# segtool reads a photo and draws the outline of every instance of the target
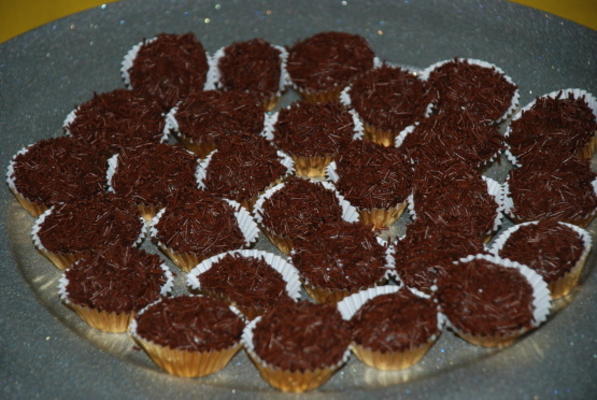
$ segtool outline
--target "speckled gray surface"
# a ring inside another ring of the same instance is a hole
[[[216,1],[131,0],[106,6],[59,20],[0,45],[0,152],[3,169],[17,149],[41,138],[60,135],[63,118],[76,104],[89,98],[93,91],[106,91],[120,86],[119,63],[126,50],[141,39],[162,31],[179,32],[194,31],[210,52],[235,40],[260,36],[278,44],[287,44],[322,30],[346,30],[366,36],[380,57],[402,64],[424,67],[435,61],[455,56],[482,58],[503,67],[521,87],[522,105],[537,95],[564,87],[580,87],[597,93],[597,33],[567,21],[506,2],[486,1]],[[223,372],[203,379],[180,379],[159,372],[143,354],[132,349],[127,339],[93,332],[57,302],[55,295],[56,270],[32,249],[28,234],[33,219],[23,212],[7,189],[0,191],[2,214],[0,301],[0,392],[1,398],[214,398],[285,398],[265,384],[241,352]],[[324,387],[303,397],[325,398],[410,398],[415,399],[588,398],[597,391],[597,346],[597,279],[593,270],[596,256],[594,251],[584,281],[570,304],[555,315],[547,324],[512,347],[498,352],[470,347],[447,332],[420,365],[403,372],[379,372],[363,366],[354,359]],[[489,174],[502,177],[504,166],[496,166]]]

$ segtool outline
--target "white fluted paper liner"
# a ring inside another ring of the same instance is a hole
[[[152,37],[152,38],[142,41],[134,45],[125,55],[121,63],[121,75],[124,82],[126,86],[130,88],[131,86],[129,71],[132,66],[137,55],[143,45],[151,43],[158,39],[156,37]]]
[[[571,93],[574,99],[584,98],[596,119],[597,117],[597,99],[589,92],[585,90],[576,88],[568,88],[566,89],[556,90],[540,96],[536,98],[522,108],[513,116],[512,121],[513,122],[523,117],[523,114],[533,108],[538,99],[548,98],[555,99],[561,94],[560,99],[566,99]],[[510,151],[510,147],[507,145],[504,153],[508,160],[516,167],[520,167],[521,165],[516,156]],[[511,123],[504,133],[504,137],[508,138],[512,132]]]
[[[49,252],[43,245],[39,236],[39,232],[45,220],[54,210],[54,205],[42,213],[35,221],[32,228],[31,233],[32,240],[35,247],[39,250],[45,252]]]
[[[360,117],[357,112],[353,109],[352,109],[348,111],[351,114],[353,122],[354,128],[354,132],[352,138],[352,140],[362,140],[364,136],[364,127]]]
[[[236,255],[247,258],[261,259],[266,263],[274,270],[281,275],[286,284],[285,286],[286,292],[294,301],[298,301],[301,296],[301,285],[299,272],[291,263],[281,257],[269,252],[258,250],[233,250],[216,255],[204,260],[191,270],[187,275],[187,286],[196,290],[201,290],[200,275],[210,270],[214,264],[216,264],[227,255],[235,256]]]
[[[210,153],[203,159],[198,161],[198,164],[195,173],[196,182],[198,188],[203,190],[207,189],[205,182],[209,165],[213,156],[218,150],[217,148]],[[279,161],[286,169],[284,177],[294,174],[294,162],[291,157],[281,150],[277,150],[276,153],[280,159]]]
[[[524,276],[532,288],[533,292],[532,297],[533,317],[532,326],[536,327],[545,322],[549,314],[551,305],[551,295],[547,284],[541,276],[529,267],[520,263],[494,255],[477,254],[465,257],[453,262],[453,264],[458,264],[467,263],[476,260],[483,260],[500,266],[517,270],[520,274]],[[449,324],[449,319],[446,320]]]
[[[259,316],[253,320],[246,325],[243,331],[241,338],[241,342],[243,346],[250,356],[261,365],[265,366],[267,368],[280,370],[281,368],[274,365],[269,364],[256,354],[255,349],[253,338],[253,332],[258,323],[259,323],[263,317]],[[328,369],[328,368],[333,370],[337,369],[345,363],[347,362],[350,356],[350,350],[347,346],[347,348],[339,362],[331,366],[325,365],[317,368],[324,369]]]
[[[20,195],[16,187],[15,182],[16,177],[15,176],[14,166],[16,161],[16,158],[21,155],[26,154],[29,150],[34,144],[30,144],[22,148],[16,153],[12,157],[7,169],[6,180],[7,184],[11,190],[15,195]]]
[[[176,106],[171,108],[165,116],[164,134],[174,132],[176,136],[180,134],[180,130],[178,122],[176,118],[176,114],[178,110],[178,106],[179,102]]]
[[[394,257],[395,250],[394,246],[385,240],[378,236],[375,236],[376,240],[379,244],[385,248],[385,264],[386,272],[383,279],[388,279],[393,276],[395,276],[395,255]]]
[[[350,91],[352,87],[351,85],[348,85],[341,91],[339,96],[339,100],[341,104],[348,108],[352,108],[352,101],[350,95]]]
[[[160,296],[166,296],[172,291],[174,284],[174,278],[172,273],[166,264],[162,263],[160,267],[166,280],[160,287]],[[69,281],[66,276],[66,272],[67,271],[63,272],[58,284],[58,291],[60,299],[66,304],[71,304],[67,288]],[[139,313],[139,314],[147,308],[161,300],[158,299],[143,308]],[[73,266],[80,262],[81,261],[77,261]]]
[[[208,63],[209,67],[206,82],[203,90],[214,90],[222,88],[221,73],[219,66],[220,61],[225,55],[226,46],[219,49],[210,57],[208,57]],[[275,95],[279,97],[285,89],[285,88],[291,84],[289,75],[287,71],[287,67],[288,51],[282,46],[270,44],[270,46],[276,49],[280,52],[279,58],[280,62],[280,78],[278,86],[278,90]]]
[[[114,175],[116,172],[118,165],[118,153],[117,153],[113,155],[108,159],[108,166],[106,174],[107,190],[109,192],[110,192],[114,193],[115,191],[112,182]]]
[[[496,65],[483,60],[468,58],[457,58],[457,61],[465,61],[469,64],[489,69],[494,69],[498,73],[509,83],[517,87],[510,101],[510,105],[503,115],[494,121],[496,123],[501,123],[510,116],[519,105],[520,96],[519,89],[510,76],[505,73],[501,68]],[[436,69],[446,64],[455,61],[452,59],[448,59],[437,62],[422,70],[420,76],[421,80],[428,80],[431,73]]]
[[[355,207],[351,204],[340,194],[332,183],[323,181],[319,181],[312,179],[305,179],[314,184],[320,183],[325,189],[332,191],[338,200],[338,204],[341,206],[342,212],[342,219],[347,222],[359,222],[359,214]],[[253,215],[258,223],[263,223],[263,209],[265,202],[273,196],[277,192],[282,189],[287,184],[284,182],[276,185],[265,191],[257,200],[254,206]]]
[[[496,204],[496,215],[491,229],[487,232],[488,234],[499,229],[502,222],[505,206],[504,186],[496,181],[486,176],[481,176],[487,187],[487,192],[494,200]],[[413,221],[417,218],[414,199],[414,195],[410,194],[407,198],[407,208]]]
[[[65,119],[63,123],[63,128],[65,132],[66,135],[69,136],[71,135],[70,129],[70,125],[74,122],[77,116],[78,110],[79,112],[79,107],[77,107],[71,111],[65,118]]]
[[[266,113],[264,119],[264,125],[263,129],[260,133],[261,136],[270,141],[273,141],[274,137],[274,132],[275,126],[278,120],[279,112],[275,112],[271,113]]]
[[[578,235],[583,244],[583,249],[581,254],[575,262],[575,266],[585,261],[592,247],[592,241],[591,234],[586,230],[575,225],[564,222],[557,222],[560,224],[567,227]],[[500,252],[508,241],[511,236],[522,227],[530,225],[537,225],[540,221],[531,221],[518,224],[511,227],[501,233],[494,242],[490,250],[491,253],[499,257]]]
[[[407,136],[412,133],[418,124],[416,123],[417,124],[410,125],[405,128],[401,131],[399,133],[395,138],[394,141],[394,147],[399,148],[403,143]]]
[[[337,165],[335,161],[331,161],[328,165],[325,170],[325,178],[335,184],[337,183],[339,179],[339,175],[337,173]]]

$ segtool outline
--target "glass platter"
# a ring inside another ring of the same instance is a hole
[[[597,33],[570,22],[506,2],[438,1],[239,1],[187,1],[131,0],[73,15],[20,36],[0,46],[0,151],[4,169],[17,149],[42,138],[61,135],[62,120],[75,105],[90,98],[93,91],[102,92],[123,86],[119,74],[120,61],[127,50],[141,39],[163,31],[180,33],[193,31],[210,52],[234,41],[260,37],[283,46],[322,30],[341,30],[360,34],[367,38],[380,58],[421,68],[439,60],[456,56],[480,58],[501,66],[520,86],[522,106],[538,95],[562,88],[579,87],[597,93]],[[58,271],[32,247],[30,231],[33,220],[6,189],[0,192],[4,214],[2,219],[0,301],[0,394],[6,398],[109,398],[287,398],[266,384],[243,352],[239,353],[224,370],[208,377],[197,379],[176,378],[160,371],[126,335],[105,334],[89,328],[57,298]],[[311,398],[442,398],[584,398],[597,391],[594,371],[597,366],[597,316],[593,309],[597,301],[597,279],[593,270],[596,256],[593,250],[579,288],[556,305],[549,322],[511,347],[500,351],[471,346],[446,331],[420,364],[401,372],[382,372],[367,367],[354,358],[325,385],[303,396]],[[485,174],[502,181],[511,166],[505,160],[492,166]],[[261,237],[256,248],[274,250],[267,240]],[[183,273],[178,272],[177,291],[183,291]],[[401,231],[407,218],[403,217],[395,229]],[[146,242],[147,251],[159,253],[155,247]],[[286,103],[295,99],[292,94],[285,96]],[[594,236],[597,222],[589,227]]]

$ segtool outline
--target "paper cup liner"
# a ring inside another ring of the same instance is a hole
[[[521,336],[545,322],[549,314],[551,305],[550,297],[550,292],[547,284],[541,276],[528,267],[519,263],[493,255],[478,254],[468,256],[454,262],[454,264],[469,262],[475,260],[484,260],[506,268],[511,268],[518,271],[527,281],[531,287],[533,292],[532,297],[532,307],[533,311],[532,321],[530,321],[530,327],[524,327],[518,330],[503,334],[485,335],[469,332],[456,325],[446,315],[446,320],[449,327],[460,337],[472,344],[485,347],[505,347],[511,345]]]
[[[365,225],[371,226],[375,230],[381,230],[389,228],[393,223],[399,219],[406,207],[407,203],[404,201],[393,207],[387,208],[359,209],[359,220]]]
[[[348,359],[351,350],[347,349],[342,358],[338,363],[330,366],[325,366],[312,370],[299,371],[285,370],[269,364],[263,360],[256,354],[253,341],[253,331],[256,325],[262,318],[258,317],[245,326],[242,337],[242,342],[250,358],[259,371],[263,379],[275,388],[285,392],[301,393],[307,391],[315,389],[325,383]]]
[[[236,343],[226,349],[214,351],[191,351],[174,349],[169,347],[160,345],[135,335],[134,338],[156,364],[161,368],[170,374],[182,377],[199,377],[208,375],[217,372],[225,367],[232,358],[241,347],[240,343]]]
[[[276,235],[267,231],[264,231],[264,234],[268,239],[279,251],[285,255],[289,255],[289,254],[293,248],[293,243],[291,239]]]
[[[360,290],[362,288],[356,288],[351,290],[347,289],[343,289],[325,288],[317,287],[306,283],[304,286],[304,288],[308,295],[318,303],[336,303],[340,301],[344,298]]]
[[[216,149],[215,143],[211,142],[197,142],[193,139],[187,136],[180,134],[177,138],[184,147],[192,152],[200,158],[206,157],[211,152]]]
[[[276,94],[272,96],[263,101],[263,105],[264,109],[265,112],[269,112],[276,108],[278,104],[280,99],[279,95]]]
[[[396,137],[398,133],[391,131],[384,130],[376,127],[364,121],[363,126],[364,124],[365,138],[374,143],[381,145],[385,147],[389,147],[394,146],[394,142]]]
[[[304,101],[308,103],[318,104],[333,103],[337,103],[341,92],[345,88],[341,86],[337,86],[330,89],[318,91],[308,89],[298,88],[297,90]]]
[[[37,217],[44,213],[48,208],[47,206],[43,204],[37,203],[28,199],[18,191],[15,180],[16,178],[14,168],[15,163],[18,156],[28,153],[29,148],[34,145],[32,144],[22,148],[14,155],[9,163],[6,174],[6,182],[12,192],[21,206],[27,211],[34,217]]]
[[[559,278],[548,283],[547,281],[552,300],[566,296],[577,285],[583,269],[585,265],[592,246],[592,241],[591,234],[587,231],[577,226],[563,222],[558,222],[574,231],[580,238],[583,243],[583,249],[580,256],[569,271]],[[538,221],[531,221],[512,226],[501,234],[495,241],[490,252],[497,256],[506,244],[511,235],[523,226],[538,224]]]
[[[325,176],[325,170],[328,165],[333,161],[333,156],[316,156],[306,157],[296,156],[292,156],[295,166],[296,171],[296,175],[304,177],[314,178],[323,177]]]
[[[81,258],[82,254],[72,253],[65,253],[51,252],[47,250],[38,248],[38,251],[44,256],[50,260],[58,269],[63,270],[67,269],[77,261],[77,260]]]
[[[198,263],[203,260],[196,255],[191,253],[177,252],[171,248],[164,245],[160,242],[158,242],[158,246],[172,261],[176,265],[184,272],[190,272]]]
[[[44,213],[48,208],[48,207],[42,204],[36,203],[29,200],[24,197],[24,196],[17,192],[13,192],[16,198],[19,203],[27,212],[34,217],[37,217]]]
[[[139,212],[143,218],[146,222],[149,222],[154,218],[158,211],[158,207],[154,206],[155,205],[138,204],[138,208]]]
[[[258,250],[233,250],[210,257],[199,264],[187,275],[187,286],[192,289],[203,292],[211,297],[215,297],[240,310],[242,314],[251,320],[257,317],[260,313],[258,309],[249,305],[240,305],[236,303],[230,298],[217,291],[201,287],[200,276],[210,270],[212,266],[228,255],[237,255],[246,258],[262,259],[272,270],[272,273],[277,273],[281,276],[285,283],[285,293],[294,301],[298,301],[301,296],[301,285],[299,272],[290,262],[281,257],[269,252]]]
[[[72,309],[89,325],[94,328],[105,332],[114,333],[122,333],[127,331],[130,321],[134,316],[134,312],[122,312],[124,313],[109,312],[98,310],[85,306],[79,305],[68,301],[68,306]]]

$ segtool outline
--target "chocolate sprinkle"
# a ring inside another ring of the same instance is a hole
[[[168,110],[186,97],[190,92],[203,89],[208,69],[206,54],[202,44],[198,41],[193,33],[188,33],[183,35],[169,34],[162,33],[157,36],[155,41],[149,42],[145,41],[137,54],[129,71],[131,86],[147,94],[147,97],[152,98],[160,102],[164,110]]]
[[[192,253],[200,258],[204,259],[225,251],[241,248],[245,246],[245,240],[235,216],[235,210],[232,206],[222,199],[194,188],[183,188],[170,198],[166,206],[166,210],[155,227],[157,233],[155,238],[178,253]]]
[[[303,278],[312,286],[323,288],[352,290],[372,286],[382,281],[387,271],[384,246],[380,245],[371,229],[359,223],[350,223],[342,221],[325,223],[307,239],[294,241],[294,250],[291,254],[292,260]]]
[[[511,105],[517,86],[507,81],[502,73],[498,72],[494,67],[489,68],[469,63],[466,59],[455,59],[436,68],[430,73],[428,81],[433,90],[437,90],[439,98],[437,104],[438,112],[457,112],[465,110],[476,116],[480,121],[491,123],[500,119]]]
[[[182,296],[165,299],[150,307],[137,317],[137,334],[140,338],[151,341],[160,345],[179,350],[202,352],[225,350],[239,342],[244,326],[242,321],[225,303],[208,297],[196,296]]]
[[[115,193],[127,198],[139,205],[150,205],[162,208],[170,195],[183,187],[196,187],[195,172],[197,161],[195,156],[180,147],[166,144],[148,144],[124,149],[119,153],[116,171],[112,179],[112,183]]]
[[[280,51],[264,40],[258,38],[247,41],[233,43],[224,49],[225,54],[219,61],[218,65],[221,75],[220,81],[224,90],[235,90],[247,92],[254,96],[259,100],[266,101],[278,93],[280,85],[281,69]]]
[[[576,264],[580,258],[584,248],[584,244],[576,231],[556,221],[544,220],[535,224],[531,224],[519,227],[516,231],[511,234],[500,251],[499,255],[527,266],[537,272],[549,283],[553,282],[567,274]]]
[[[291,371],[312,371],[316,369],[334,366],[341,361],[347,349],[351,339],[349,324],[343,320],[334,305],[313,304],[303,301],[296,303],[284,303],[265,314],[255,327],[253,341],[256,354],[267,363],[282,370]]]
[[[511,212],[518,221],[530,221],[548,218],[577,223],[586,218],[594,215],[597,211],[597,198],[592,183],[597,176],[591,169],[588,161],[570,158],[562,161],[552,161],[548,159],[537,159],[532,163],[511,171],[507,180],[513,204]]]
[[[128,90],[118,89],[113,91],[94,95],[92,99],[80,105],[76,110],[75,119],[66,127],[73,136],[83,139],[95,148],[106,149],[111,155],[123,146],[145,143],[159,143],[162,137],[165,123],[161,107],[155,101],[144,98],[140,92]]]
[[[111,245],[86,256],[81,259],[64,273],[69,282],[66,287],[68,300],[73,303],[102,311],[119,313],[137,311],[152,302],[160,298],[161,286],[167,282],[164,270],[160,267],[161,261],[157,255],[149,254],[136,248]]]
[[[393,207],[405,200],[412,190],[412,167],[401,150],[383,147],[368,141],[354,141],[343,149],[336,161],[336,172],[339,178],[336,184],[339,191],[353,205],[366,209],[385,209]]]
[[[120,244],[124,246],[133,246],[143,230],[143,225],[136,207],[123,198],[112,194],[101,194],[93,198],[56,205],[52,212],[45,218],[38,233],[39,238],[43,246],[49,251],[59,253],[70,253],[101,248],[113,244]]]
[[[310,234],[314,232],[324,223],[330,221],[339,221],[342,216],[342,209],[334,192],[325,188],[321,183],[308,181],[300,178],[290,177],[286,181],[283,187],[264,202],[262,213],[262,224],[270,231],[276,235],[291,239],[307,238]]]
[[[597,129],[597,122],[584,97],[575,99],[571,92],[566,99],[561,92],[554,98],[546,97],[538,98],[532,108],[523,112],[520,118],[511,122],[511,131],[507,140],[511,151],[521,163],[532,163],[535,159],[548,157],[553,158],[566,158],[577,154],[591,141]]]
[[[253,257],[247,257],[237,254],[228,254],[212,265],[210,269],[198,277],[201,285],[201,291],[205,293],[232,303],[250,318],[263,314],[281,302],[292,301],[286,291],[286,283],[281,274],[274,269],[261,258]]]
[[[483,260],[474,260],[453,266],[448,274],[440,280],[438,294],[442,310],[454,327],[466,334],[471,334],[477,336],[505,336],[517,334],[521,331],[532,327],[533,321],[533,289],[524,276],[514,268],[508,268]]]
[[[287,69],[293,81],[299,88],[319,91],[331,89],[338,86],[345,86],[359,74],[372,68],[374,55],[365,39],[360,36],[341,32],[324,32],[312,36],[297,43],[290,49]]]
[[[379,129],[397,133],[408,126],[413,124],[424,117],[427,107],[434,97],[427,84],[411,73],[400,68],[385,65],[368,72],[354,81],[349,92],[352,105],[364,122]]]
[[[339,104],[313,104],[302,102],[298,102],[280,111],[274,132],[274,143],[289,155],[302,157],[325,156],[333,156],[337,155],[341,147],[351,141],[354,134],[354,125],[352,115],[343,107]]]
[[[29,147],[27,152],[16,157],[14,164],[14,180],[17,191],[27,199],[33,202],[40,203],[48,207],[60,203],[89,198],[103,191],[105,187],[105,179],[107,168],[107,162],[105,157],[95,151],[91,146],[80,140],[70,137],[59,137],[42,140]]]
[[[437,305],[431,300],[416,296],[405,288],[395,293],[380,295],[364,303],[351,320],[354,342],[371,350],[383,352],[399,352],[412,350],[431,341],[435,336],[439,334],[437,316]]]

